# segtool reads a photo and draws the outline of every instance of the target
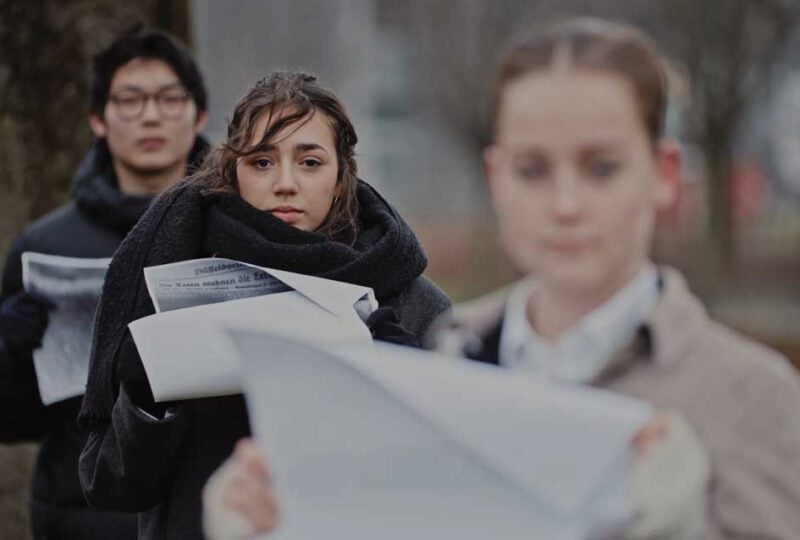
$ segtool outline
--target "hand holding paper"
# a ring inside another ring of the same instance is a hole
[[[41,400],[46,405],[83,394],[88,374],[94,315],[110,259],[88,259],[57,256],[26,252],[22,256],[24,287],[30,293],[44,296],[56,306],[49,314],[49,322],[40,347],[34,351],[33,356]]]
[[[232,456],[216,470],[207,482],[203,490],[203,529],[208,540],[244,540],[252,538],[256,534],[270,533],[275,528],[279,520],[279,510],[277,498],[269,476],[268,464],[261,451],[250,438],[238,441]]]

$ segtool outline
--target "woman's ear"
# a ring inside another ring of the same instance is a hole
[[[676,204],[682,177],[682,161],[680,148],[678,143],[673,139],[664,139],[658,143],[656,150],[656,156],[657,180],[655,196],[657,205],[659,210],[669,210]]]

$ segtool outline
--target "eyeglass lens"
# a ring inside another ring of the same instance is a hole
[[[168,118],[175,118],[181,115],[189,95],[185,90],[177,88],[170,88],[153,93],[131,90],[123,90],[113,95],[111,100],[115,105],[121,117],[126,120],[133,120],[139,118],[145,110],[147,102],[152,98],[155,102],[158,110],[161,115]]]

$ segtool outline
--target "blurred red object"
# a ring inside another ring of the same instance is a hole
[[[731,212],[732,223],[737,226],[742,226],[753,220],[758,214],[764,198],[766,182],[766,176],[762,167],[757,159],[753,158],[734,164],[728,180],[728,201]]]

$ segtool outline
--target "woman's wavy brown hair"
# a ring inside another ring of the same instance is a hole
[[[289,126],[297,124],[296,130],[310,120],[314,114],[321,112],[329,122],[333,133],[338,163],[337,190],[331,209],[323,222],[316,231],[330,238],[355,238],[357,231],[358,205],[357,194],[357,168],[354,156],[354,148],[357,142],[357,136],[341,102],[336,95],[320,84],[315,76],[301,72],[288,72],[278,71],[259,81],[236,106],[233,116],[228,125],[227,140],[209,153],[200,169],[192,176],[192,180],[205,186],[207,192],[239,192],[236,172],[237,160],[248,155],[263,145],[273,143],[276,136]],[[268,114],[267,130],[256,144],[252,143],[257,120],[264,111]]]

